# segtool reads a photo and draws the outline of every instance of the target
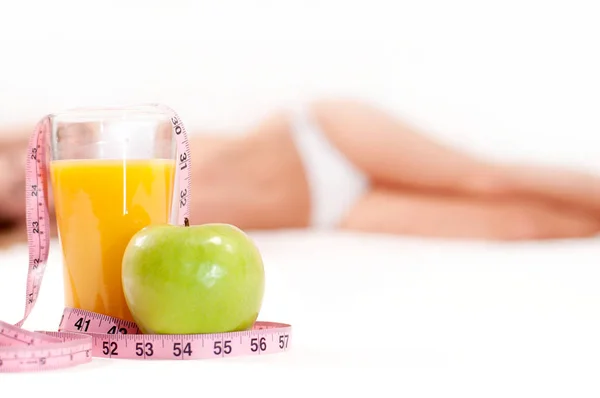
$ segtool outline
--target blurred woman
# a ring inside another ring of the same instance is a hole
[[[368,103],[350,100],[323,100],[311,103],[299,109],[276,111],[249,130],[239,134],[213,134],[206,132],[190,132],[193,188],[191,207],[192,224],[215,222],[231,223],[245,230],[305,228],[338,229],[375,233],[447,238],[511,240],[589,237],[600,231],[600,178],[574,171],[528,165],[498,164],[435,141],[401,120]],[[32,127],[23,131],[9,131],[1,135],[0,150],[0,217],[6,225],[18,226],[25,219],[23,198],[24,186],[25,149]]]

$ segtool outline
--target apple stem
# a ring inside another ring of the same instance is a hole
[[[184,223],[185,227],[189,227],[190,226],[189,221],[189,219],[187,217],[184,219]]]

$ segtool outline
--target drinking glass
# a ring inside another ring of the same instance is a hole
[[[121,108],[89,108],[72,110],[50,116],[51,123],[49,171],[57,226],[63,261],[64,297],[66,306],[91,311],[133,322],[123,294],[121,278],[122,255],[132,236],[141,229],[151,224],[169,223],[175,216],[172,196],[175,185],[176,147],[169,114],[151,105]]]

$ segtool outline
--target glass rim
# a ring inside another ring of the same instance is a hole
[[[140,105],[116,106],[96,106],[72,108],[50,114],[49,116],[53,123],[83,123],[109,121],[134,121],[151,120],[156,121],[166,119],[170,119],[172,115],[166,110],[160,108],[156,105],[148,104],[142,104]]]

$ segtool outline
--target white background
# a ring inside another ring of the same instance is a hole
[[[485,1],[403,0],[386,1],[332,0],[255,1],[233,0],[205,1],[164,0],[42,1],[2,1],[0,9],[0,123],[34,122],[43,114],[74,106],[159,101],[176,108],[191,127],[204,130],[245,128],[279,106],[326,96],[351,96],[377,102],[396,114],[422,126],[431,134],[493,157],[561,163],[600,170],[600,117],[600,66],[598,8],[595,1],[554,1],[532,0]]]

